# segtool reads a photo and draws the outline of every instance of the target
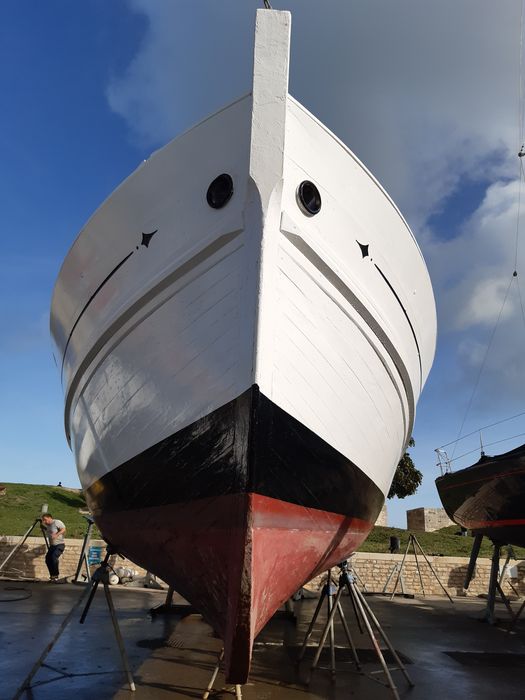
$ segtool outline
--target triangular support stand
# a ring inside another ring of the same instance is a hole
[[[91,585],[87,586],[64,619],[52,639],[45,648],[14,696],[12,700],[19,700],[25,692],[30,690],[32,680],[40,668],[73,617],[76,612],[87,597],[87,601],[80,619],[80,624],[84,623],[95,594],[97,590],[99,583],[103,584],[106,598],[123,665],[131,692],[136,690],[124,644],[118,623],[109,585],[109,557],[115,553],[108,544],[105,558],[98,569],[93,573]]]
[[[363,673],[362,666],[341,605],[341,597],[344,591],[348,592],[357,623],[362,634],[366,630],[383,670],[375,673],[384,673],[386,677],[386,683],[370,674],[365,674],[371,679],[390,689],[395,699],[399,700],[399,695],[390,670],[400,670],[404,675],[409,686],[413,687],[414,685],[405,667],[379,622],[356,583],[356,576],[350,568],[347,561],[343,561],[339,566],[340,572],[337,588],[332,587],[331,575],[328,571],[328,577],[304,640],[298,659],[298,663],[302,660],[316,621],[325,600],[327,601],[328,616],[307,678],[309,684],[313,672],[316,668],[323,648],[330,634],[331,669],[332,677],[335,678],[335,664],[334,619],[337,613],[339,615],[357,670]],[[379,638],[381,638],[391,654],[396,664],[395,668],[389,669],[379,643]]]
[[[94,524],[94,519],[90,516],[83,515],[87,522],[87,529],[85,534],[76,572],[73,578],[73,583],[83,583],[82,577],[86,581],[84,582],[91,583],[91,578],[88,553]],[[85,574],[82,574],[82,567],[85,566]]]
[[[452,604],[454,602],[439,577],[423,549],[417,538],[413,533],[409,533],[409,537],[403,557],[402,561],[395,564],[387,579],[385,586],[382,593],[386,594],[388,585],[394,574],[397,573],[393,590],[390,597],[390,601],[394,599],[399,583],[401,583],[402,594],[406,595],[404,588],[403,574],[403,570],[410,546],[412,546],[416,567],[418,573],[422,594],[426,596],[418,556],[418,549],[436,580]]]
[[[42,516],[38,516],[27,530],[19,541],[14,547],[8,554],[6,558],[0,563],[0,571],[2,571],[10,560],[11,560],[24,544],[36,526],[39,525],[40,529],[45,541],[46,548],[49,549],[49,542],[47,536],[46,531],[42,524],[41,517]]]
[[[224,658],[224,647],[220,653],[209,683],[202,697],[202,700],[208,700],[213,690],[214,685],[221,666],[223,662]],[[237,684],[234,686],[235,696],[236,700],[242,700],[241,685]]]

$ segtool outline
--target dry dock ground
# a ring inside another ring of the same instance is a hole
[[[150,617],[150,608],[163,602],[163,592],[113,587],[112,591],[137,688],[132,695],[126,684],[103,593],[99,591],[85,624],[80,626],[76,615],[34,679],[32,688],[21,697],[37,700],[66,699],[170,700],[202,697],[221,645],[199,615]],[[410,690],[400,672],[394,673],[401,698],[413,700],[444,698],[448,700],[525,699],[525,614],[514,635],[506,634],[504,624],[492,627],[478,620],[484,608],[483,600],[458,598],[453,605],[440,597],[389,600],[376,595],[366,597],[396,648],[402,654],[416,687]],[[337,675],[333,683],[327,669],[328,656],[321,656],[322,667],[313,674],[309,688],[303,683],[313,652],[311,648],[299,670],[294,662],[317,601],[307,599],[296,604],[296,623],[277,614],[256,641],[251,678],[243,690],[244,700],[308,700],[315,698],[391,699],[389,690],[354,670],[340,626],[336,628]],[[15,583],[0,581],[0,699],[11,698],[83,590],[71,584]],[[359,634],[351,613],[349,599],[344,596],[343,604],[368,673],[380,667],[373,662],[368,639]],[[220,673],[212,698],[234,698]],[[504,608],[497,609],[502,621],[508,619]]]

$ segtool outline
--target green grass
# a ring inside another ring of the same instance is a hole
[[[82,538],[86,530],[86,522],[78,510],[87,508],[82,492],[53,486],[6,483],[7,492],[5,496],[0,496],[0,535],[23,535],[39,514],[43,503],[47,503],[49,512],[66,523],[67,537]],[[455,534],[460,528],[456,526],[451,526],[432,533],[415,533],[426,554],[431,555],[456,556],[469,556],[473,541],[471,537],[461,537]],[[402,529],[383,527],[375,527],[358,551],[387,554],[391,536],[399,536],[401,543],[401,552],[404,552],[408,538],[408,532]],[[485,537],[481,550],[481,556],[490,557],[492,552],[491,544]],[[514,550],[518,558],[525,558],[525,549],[515,547]],[[40,530],[36,527],[32,533],[33,536],[41,536]],[[100,536],[95,527],[93,538]]]
[[[454,525],[434,532],[415,532],[418,541],[427,555],[458,556],[469,557],[474,538],[459,536],[455,534],[460,528]],[[405,553],[409,533],[403,529],[383,527],[375,527],[358,551],[376,553],[380,552],[387,553],[390,542],[390,536],[396,536],[400,538],[400,552]],[[486,557],[492,557],[492,544],[484,537],[479,556]],[[525,558],[525,549],[514,546],[514,552],[518,558]],[[411,547],[409,553],[413,553]]]
[[[85,520],[79,512],[79,509],[88,509],[82,492],[54,486],[11,483],[3,483],[7,490],[6,495],[0,497],[0,535],[23,535],[41,512],[42,504],[47,503],[49,512],[55,517],[63,521],[66,526],[66,537],[75,538],[83,538],[87,525]],[[38,524],[30,536],[42,536]],[[94,531],[92,537],[99,537],[99,533]]]

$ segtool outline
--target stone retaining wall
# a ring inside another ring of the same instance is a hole
[[[463,587],[469,559],[465,557],[451,557],[429,556],[428,559],[444,587],[451,596],[465,595],[474,596],[487,593],[490,573],[491,560],[486,558],[478,558],[475,573],[468,590],[464,591]],[[358,552],[351,559],[355,571],[369,592],[382,592],[389,575],[396,563],[401,563],[403,554],[362,553]],[[525,595],[525,561],[511,561],[507,570],[510,575],[505,576],[502,588],[509,597],[517,597],[516,592],[520,595]],[[421,594],[421,585],[414,555],[407,555],[403,569],[403,580],[406,593]],[[419,566],[425,592],[431,595],[445,595],[442,588],[423,557],[418,555]],[[325,575],[321,575],[305,586],[310,590],[318,590],[324,583]],[[387,590],[392,593],[396,578],[394,573]],[[505,560],[501,559],[500,568],[504,566]],[[399,585],[396,592],[402,592]]]
[[[9,576],[16,578],[47,579],[48,574],[44,559],[46,550],[43,537],[30,537],[0,573],[0,576]],[[381,592],[394,565],[402,561],[403,554],[358,553],[351,558],[357,574],[370,592]],[[432,556],[428,558],[444,586],[451,596],[464,595],[463,586],[469,558]],[[60,560],[60,568],[61,576],[73,576],[76,570],[82,546],[82,540],[67,539],[65,551]],[[506,576],[502,589],[510,596],[515,595],[510,582],[520,595],[525,595],[525,560],[517,563],[513,561],[510,567],[511,578]],[[468,591],[468,595],[477,595],[487,592],[491,560],[479,558],[477,564],[476,571]],[[414,555],[408,555],[403,570],[403,576],[406,593],[422,593]],[[422,557],[418,557],[425,593],[435,595],[444,595],[443,590]],[[0,536],[0,564],[11,550],[20,540],[19,537]],[[136,569],[140,576],[145,574],[144,570],[128,560],[114,557],[111,561],[113,566],[124,566]],[[324,580],[324,574],[306,585],[311,590],[319,590]],[[91,544],[95,546],[104,546],[104,541],[92,539]],[[388,590],[392,591],[395,580],[393,576]]]
[[[49,576],[45,561],[46,547],[43,537],[28,537],[26,541],[14,556],[0,572],[0,576],[8,576],[14,578],[42,579],[47,580]],[[59,558],[60,575],[65,577],[75,575],[84,540],[66,539],[64,554]],[[0,565],[16,544],[20,541],[21,537],[0,536]],[[123,566],[132,568],[138,571],[138,575],[144,575],[145,571],[129,560],[114,556],[110,558],[110,564],[115,567]],[[105,542],[101,540],[91,540],[90,546],[101,546],[105,548]],[[92,572],[97,566],[91,566]]]

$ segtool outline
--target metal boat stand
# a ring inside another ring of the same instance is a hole
[[[339,563],[340,572],[337,591],[332,602],[331,581],[330,571],[327,581],[304,640],[298,661],[302,660],[309,639],[325,598],[327,599],[329,612],[307,679],[308,684],[313,672],[316,668],[328,635],[330,634],[331,668],[332,678],[335,678],[335,663],[334,618],[338,612],[357,670],[373,680],[390,689],[394,698],[399,700],[399,694],[391,674],[392,670],[400,670],[403,674],[410,687],[415,687],[405,667],[369,605],[356,583],[356,578],[347,561]],[[341,606],[340,598],[345,589],[348,593],[360,632],[364,633],[363,624],[383,669],[369,674],[364,674],[360,660]],[[378,641],[379,635],[395,660],[396,667],[389,669]],[[384,673],[386,677],[386,683],[375,677],[380,673]]]
[[[335,678],[336,671],[335,660],[335,639],[334,622],[331,616],[333,605],[333,599],[338,589],[332,581],[331,570],[328,570],[326,581],[321,591],[321,594],[298,656],[296,663],[300,664],[305,654],[308,642],[312,634],[316,622],[325,600],[327,604],[327,617],[329,621],[327,624],[327,635],[322,636],[317,648],[316,656],[308,677],[307,682],[310,681],[311,674],[317,665],[323,647],[326,641],[326,637],[329,636],[330,654],[331,663],[330,668],[332,678]],[[351,649],[353,654],[355,663],[359,671],[361,668],[354,645],[340,601],[337,606],[337,610]],[[360,623],[358,616],[357,621]]]
[[[382,593],[386,593],[386,589],[395,571],[397,571],[397,576],[395,582],[394,588],[391,594],[390,600],[392,600],[395,596],[398,585],[401,581],[401,589],[403,594],[406,595],[404,589],[402,574],[408,552],[411,545],[412,545],[414,557],[423,596],[426,595],[425,591],[419,563],[417,549],[423,557],[433,575],[452,604],[454,602],[439,577],[419,542],[417,538],[413,533],[409,533],[409,537],[401,563],[396,563],[388,578]]]
[[[224,658],[224,647],[220,653],[218,657],[216,665],[213,672],[209,683],[202,697],[202,700],[207,700],[212,692],[214,684],[220,669],[222,663]],[[242,700],[241,685],[236,684],[234,687],[236,700]]]
[[[520,606],[518,610],[513,616],[510,623],[508,628],[507,631],[508,634],[513,633],[518,622],[525,608],[525,599]]]
[[[41,518],[47,511],[47,505],[42,507],[42,515],[36,517],[34,521],[19,541],[0,564],[0,572],[4,569],[7,564],[14,556],[20,548],[21,548],[36,526],[39,524],[41,532],[44,538],[46,548],[49,549],[49,543],[46,531],[42,524]]]
[[[504,580],[506,572],[511,560],[518,561],[514,551],[512,545],[507,545],[507,556],[504,564],[501,570],[499,581],[500,587]],[[507,581],[507,583],[514,592],[518,598],[521,597],[520,593],[510,581]]]
[[[404,579],[402,573],[402,568],[400,562],[396,562],[390,572],[388,576],[382,591],[382,595],[387,595],[387,590],[391,580],[394,575],[398,574],[398,576],[401,588],[401,593],[404,597],[406,595],[405,590]]]
[[[493,541],[494,548],[491,563],[491,567],[487,600],[487,605],[482,620],[492,625],[497,623],[495,612],[496,595],[498,594],[505,605],[512,619],[511,626],[514,624],[514,614],[509,601],[501,586],[504,574],[513,553],[508,552],[507,559],[500,576],[499,573],[499,566],[502,544],[501,542]],[[473,577],[478,556],[483,538],[484,534],[476,534],[472,548],[463,589],[467,590]]]
[[[89,546],[94,525],[94,520],[90,515],[83,515],[87,522],[87,529],[84,538],[80,556],[75,574],[73,580],[74,583],[91,583],[91,577],[88,559]],[[83,564],[85,567],[85,574],[82,574],[84,580],[80,579]]]
[[[108,544],[105,558],[98,569],[93,573],[91,585],[87,586],[64,619],[52,639],[44,649],[35,664],[14,695],[13,700],[19,700],[27,690],[31,694],[31,681],[38,671],[73,617],[87,597],[86,604],[79,621],[83,625],[100,582],[102,582],[122,662],[131,692],[136,690],[123,641],[120,631],[112,598],[109,588],[109,557],[115,553]]]
[[[198,613],[197,609],[188,603],[173,603],[173,598],[175,591],[173,587],[169,586],[164,603],[152,607],[149,612],[151,616],[162,615],[177,615],[183,617],[192,614]]]

